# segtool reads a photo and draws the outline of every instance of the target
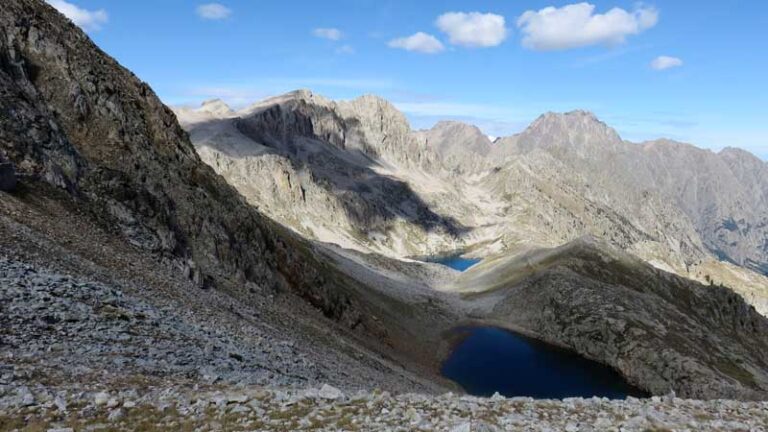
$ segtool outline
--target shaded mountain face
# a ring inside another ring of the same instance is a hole
[[[157,256],[202,289],[214,287],[243,291],[245,286],[254,286],[265,292],[296,293],[332,319],[366,332],[368,316],[356,311],[347,280],[318,261],[307,244],[275,224],[247,204],[237,192],[200,159],[172,111],[163,105],[149,87],[97,48],[82,31],[45,3],[32,0],[7,0],[0,10],[0,155],[14,164],[22,183],[33,196],[48,185],[65,194],[79,210],[93,219],[98,226],[118,235],[136,247]],[[221,103],[203,107],[217,116],[227,113]]]
[[[211,212],[230,203],[237,213],[239,198],[206,167],[202,165],[171,112],[162,105],[149,88],[92,45],[86,36],[48,7],[40,7],[36,2],[12,1],[5,3],[0,13],[2,18],[2,85],[0,149],[17,167],[21,176],[34,180],[42,180],[65,189],[73,196],[101,209],[132,243],[152,251],[197,261],[204,266],[233,264],[232,255],[240,253],[222,245],[221,239],[234,235],[224,221],[201,222],[195,208],[199,205]],[[271,272],[254,258],[263,252],[258,246],[249,260],[257,266],[247,271],[267,277]],[[255,225],[250,235],[257,245],[265,245],[265,239]],[[206,253],[204,244],[211,248],[221,246],[217,254]],[[257,214],[242,216],[255,222]]]
[[[544,340],[571,347],[583,355],[613,366],[632,382],[638,383],[655,394],[667,392],[672,389],[685,398],[705,398],[715,393],[724,398],[758,397],[768,389],[768,364],[764,354],[768,346],[768,321],[730,290],[722,287],[711,287],[655,269],[637,258],[593,238],[582,238],[558,248],[534,251],[517,257],[501,256],[484,261],[457,279],[454,289],[464,293],[475,307],[474,314],[488,316],[495,322],[538,335]]]

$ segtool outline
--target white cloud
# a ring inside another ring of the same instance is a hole
[[[350,55],[355,53],[355,50],[353,46],[349,45],[343,45],[339,47],[334,51],[338,54],[345,54]]]
[[[630,12],[620,8],[614,8],[603,14],[595,14],[595,6],[588,3],[579,3],[564,6],[560,8],[549,7],[536,11],[528,10],[518,18],[517,23],[523,34],[523,46],[530,49],[545,51],[567,49],[599,44],[616,45],[624,42],[627,36],[638,34],[645,30],[655,26],[658,20],[658,11],[650,7],[639,7]]]
[[[668,69],[682,66],[683,62],[680,58],[667,56],[660,56],[651,61],[651,67],[656,70],[664,70]]]
[[[405,50],[429,54],[433,54],[438,53],[444,50],[443,44],[433,36],[422,32],[418,32],[410,36],[391,40],[388,44],[389,47],[403,49]]]
[[[90,11],[79,7],[63,0],[47,0],[48,3],[68,18],[74,23],[86,31],[99,31],[103,25],[107,23],[109,18],[107,13],[104,9]]]
[[[232,10],[225,6],[221,4],[217,3],[209,3],[200,5],[196,9],[197,13],[201,18],[211,20],[220,20],[228,18],[232,14]]]
[[[438,28],[449,36],[450,42],[455,45],[459,45],[469,47],[489,47],[498,45],[506,39],[508,31],[505,25],[505,17],[490,13],[485,13],[473,12],[469,13],[457,12],[449,12],[438,17],[435,23]]]
[[[333,28],[317,28],[312,31],[314,36],[330,40],[337,41],[343,37],[343,33],[339,29]]]

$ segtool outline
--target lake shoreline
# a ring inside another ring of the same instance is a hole
[[[445,336],[450,348],[441,365],[440,374],[461,386],[467,393],[477,396],[489,396],[497,392],[508,397],[532,397],[536,399],[562,399],[572,397],[608,397],[612,399],[624,399],[628,397],[649,397],[648,393],[628,382],[620,372],[611,367],[582,356],[570,349],[559,346],[500,327],[478,324],[455,327]]]

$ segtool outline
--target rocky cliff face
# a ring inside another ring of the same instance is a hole
[[[240,293],[249,285],[268,292],[291,293],[300,296],[334,320],[363,332],[368,326],[348,290],[347,282],[316,259],[311,247],[265,218],[208,166],[203,164],[172,111],[163,105],[149,87],[93,45],[86,35],[52,8],[36,0],[8,0],[0,10],[0,154],[14,165],[19,178],[31,197],[49,185],[67,194],[81,212],[88,214],[101,228],[110,230],[140,249],[177,268],[179,273],[201,288],[230,289]],[[207,105],[211,115],[227,114],[220,104]]]
[[[729,149],[718,154],[689,145],[666,140],[637,144],[622,141],[617,133],[588,113],[579,111],[563,114],[545,114],[521,134],[501,140],[497,150],[501,156],[511,159],[523,158],[535,162],[551,157],[564,166],[561,177],[578,176],[592,189],[592,196],[601,196],[607,207],[620,210],[630,218],[645,209],[656,214],[639,221],[641,225],[651,228],[648,232],[667,232],[680,241],[682,247],[690,250],[696,247],[687,238],[698,238],[706,253],[762,273],[768,256],[765,252],[766,224],[765,172],[767,164],[747,152]],[[664,221],[661,212],[670,216]]]
[[[721,258],[766,274],[768,255],[766,246],[768,239],[768,179],[768,164],[742,150],[728,149],[715,153],[672,141],[662,140],[643,144],[642,149],[644,158],[639,158],[649,173],[649,184],[657,188],[670,198],[685,212],[695,225],[709,251]]]
[[[424,143],[412,137],[405,118],[385,101],[374,97],[364,97],[350,102],[336,103],[306,91],[299,91],[253,105],[234,116],[217,116],[213,121],[206,105],[196,110],[177,110],[181,122],[187,126],[202,158],[227,179],[252,203],[271,216],[309,237],[365,250],[375,250],[397,255],[424,255],[449,247],[463,229],[458,222],[435,212],[398,173],[407,171],[419,173],[440,165],[438,158]]]

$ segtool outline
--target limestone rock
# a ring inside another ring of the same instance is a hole
[[[343,397],[343,393],[338,389],[334,387],[327,384],[324,384],[321,388],[318,394],[319,397],[324,399],[335,400],[339,399]]]

